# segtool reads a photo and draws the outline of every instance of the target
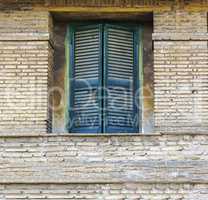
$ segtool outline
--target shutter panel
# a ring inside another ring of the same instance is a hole
[[[136,94],[138,87],[138,80],[136,79],[138,72],[137,68],[138,48],[138,43],[137,41],[138,37],[138,33],[136,29],[123,26],[118,26],[106,24],[105,29],[105,34],[104,38],[105,42],[105,66],[104,64],[105,69],[104,73],[106,77],[104,83],[106,88],[105,93],[104,103],[105,107],[104,112],[104,131],[107,132],[133,133],[138,131],[139,117],[138,110],[138,106]]]
[[[72,68],[71,77],[71,98],[70,109],[71,107],[70,116],[70,132],[89,133],[96,133],[101,131],[101,103],[98,97],[99,97],[101,92],[98,89],[101,84],[102,72],[101,68],[102,66],[102,30],[100,24],[96,25],[84,25],[74,26],[72,37],[72,42],[71,51],[73,55],[71,55],[72,60],[71,61]]]

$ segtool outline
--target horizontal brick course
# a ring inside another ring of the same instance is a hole
[[[1,137],[0,140],[0,183],[31,183],[35,184],[39,183],[75,183],[124,183],[128,182],[149,183],[208,183],[208,162],[208,144],[207,135],[196,136],[182,135],[132,136],[102,136],[98,137],[66,136],[60,136],[47,135],[36,137]]]
[[[10,185],[0,185],[0,197],[2,200],[21,199],[27,199],[31,200],[42,199],[50,199],[54,200],[61,199],[69,199],[74,200],[78,199],[101,200],[140,200],[165,200],[169,199],[174,200],[194,200],[196,199],[203,200],[207,199],[208,195],[208,188],[206,184],[137,184],[128,183],[124,184],[74,184],[58,185],[54,184],[40,185],[18,185],[14,184]]]
[[[20,11],[15,11],[11,12],[0,12],[0,40],[49,40],[50,36],[50,34],[49,30],[51,27],[51,19],[48,12],[44,12]]]
[[[197,34],[207,33],[207,13],[205,12],[189,12],[182,10],[172,10],[174,11],[164,12],[155,12],[154,15],[154,33],[187,33],[199,33]]]

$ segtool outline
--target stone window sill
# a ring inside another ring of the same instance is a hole
[[[100,134],[95,134],[87,133],[89,134],[71,133],[0,133],[0,137],[60,137],[58,136],[66,137],[110,137],[114,136],[118,137],[125,136],[131,137],[132,136],[158,136],[162,134],[160,133],[128,133],[124,133]]]

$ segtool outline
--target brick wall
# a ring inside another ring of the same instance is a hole
[[[51,48],[49,43],[50,35],[50,18],[48,12],[31,12],[27,11],[27,12],[0,13],[0,79],[1,84],[0,89],[1,98],[0,101],[0,132],[12,132],[10,133],[19,132],[47,132],[47,123],[49,119],[48,108],[48,92],[50,60],[51,56],[50,57]]]
[[[37,11],[39,12],[31,11],[13,11],[9,12],[0,12],[0,40],[24,40],[48,40],[50,35],[51,21],[51,19],[48,12],[42,11],[43,12]]]
[[[35,184],[42,183],[60,183],[64,184],[69,183],[104,183],[124,183],[128,182],[147,183],[208,183],[208,135],[195,136],[185,135],[131,136],[79,136],[43,135],[32,137],[26,136],[18,137],[19,136],[10,137],[5,135],[0,138],[0,164],[1,168],[0,173],[0,184],[5,183],[31,183]]]
[[[187,12],[183,10],[174,10],[176,11],[154,13],[154,32],[163,34],[166,33],[207,33],[207,13],[205,12]]]
[[[153,36],[154,42],[154,51],[155,97],[155,121],[156,131],[169,132],[207,132],[208,128],[208,106],[207,102],[208,96],[207,90],[208,70],[208,47],[207,43],[208,39],[207,26],[207,12],[187,12],[178,10],[174,12],[154,13],[154,32]]]
[[[90,199],[121,200],[125,199],[134,200],[151,200],[155,199],[160,200],[193,200],[197,198],[201,200],[207,199],[208,195],[208,165],[207,161],[208,153],[208,140],[207,135],[180,135],[128,136],[100,136],[96,137],[88,136],[73,136],[63,135],[57,136],[43,134],[38,136],[31,136],[19,135],[13,136],[4,134],[0,138],[0,199],[4,200],[17,199]]]
[[[73,184],[59,185],[55,184],[41,185],[33,185],[29,184],[21,185],[14,184],[10,185],[0,185],[0,200],[25,199],[33,200],[42,199],[46,199],[57,200],[67,199],[74,200],[78,199],[101,200],[168,200],[166,199],[175,200],[206,200],[208,195],[208,188],[206,184],[136,184],[129,183],[125,184]]]
[[[50,77],[53,63],[52,58],[53,49],[50,43],[52,23],[48,12],[14,12],[0,13],[0,128],[0,200],[21,199],[72,199],[139,200],[165,200],[169,199],[182,200],[208,199],[208,168],[207,101],[207,82],[208,78],[207,63],[208,56],[207,43],[207,22],[206,13],[189,13],[182,11],[158,13],[154,13],[154,32],[153,36],[155,52],[154,56],[155,80],[155,113],[156,131],[161,131],[167,133],[163,135],[117,136],[77,136],[45,134],[50,126],[47,122],[50,117],[48,93],[51,82]]]

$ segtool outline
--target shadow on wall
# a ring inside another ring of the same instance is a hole
[[[53,132],[60,133],[68,132],[65,129],[65,112],[66,98],[64,97],[65,89],[66,66],[65,49],[65,41],[67,26],[68,24],[65,22],[54,22],[54,45],[55,49],[54,58],[54,72],[53,76],[54,76],[53,88],[54,88],[52,96],[53,96]],[[152,29],[153,25],[149,22],[144,23],[143,44],[143,53],[144,73],[143,77],[144,81],[143,95],[143,121],[142,119],[143,132],[153,132],[154,123],[153,110],[154,105],[153,104],[153,62],[152,39]]]

